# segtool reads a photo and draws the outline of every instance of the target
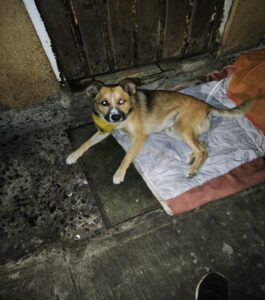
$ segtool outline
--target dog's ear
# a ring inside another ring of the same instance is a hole
[[[141,84],[141,80],[138,78],[127,78],[123,80],[118,84],[125,90],[123,91],[125,91],[130,95],[132,95],[136,93],[136,90],[137,86]]]
[[[98,81],[94,81],[92,82],[86,87],[85,91],[87,96],[89,97],[93,97],[97,94],[98,94],[99,91],[104,84],[102,82]]]

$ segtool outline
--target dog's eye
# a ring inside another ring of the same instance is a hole
[[[109,106],[109,102],[107,100],[103,100],[102,102],[101,100],[101,104],[104,106]]]
[[[123,105],[125,102],[125,100],[123,99],[119,99],[118,103],[119,105]]]

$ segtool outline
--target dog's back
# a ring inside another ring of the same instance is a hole
[[[210,107],[205,103],[196,99],[196,98],[179,93],[170,91],[141,90],[138,90],[134,97],[133,101],[135,104],[136,114],[140,115],[148,134],[156,132],[160,132],[171,126],[178,121],[186,119],[189,124],[198,122],[200,118],[199,116],[207,117]]]

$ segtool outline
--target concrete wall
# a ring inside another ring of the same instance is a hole
[[[252,47],[256,47],[261,40],[265,37],[265,19],[264,15],[265,11],[265,0],[234,0],[230,14],[224,30],[222,41],[222,49],[224,52],[243,49],[247,49]]]
[[[1,22],[0,31],[0,104],[8,107],[21,109],[31,105],[41,103],[48,96],[60,90],[59,85],[52,71],[48,61],[22,1],[23,0],[1,0],[0,5],[0,18]]]

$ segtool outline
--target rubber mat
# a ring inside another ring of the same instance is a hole
[[[125,152],[112,136],[111,136],[89,149],[78,161],[86,177],[91,190],[107,227],[113,226],[160,207],[159,204],[133,165],[130,166],[126,174],[125,181],[118,185],[114,185],[112,179],[114,174],[119,166],[121,161],[125,154]],[[78,148],[81,144],[91,137],[96,131],[94,124],[89,124],[68,131],[68,136],[74,150]]]

